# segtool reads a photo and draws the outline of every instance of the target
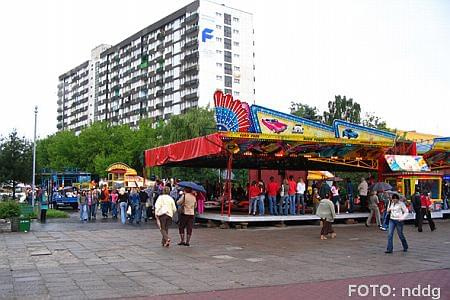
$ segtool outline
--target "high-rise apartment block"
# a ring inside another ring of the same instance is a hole
[[[73,130],[77,133],[84,127],[96,121],[107,121],[113,124],[128,124],[135,127],[140,119],[150,118],[154,121],[169,119],[172,115],[181,114],[190,108],[212,104],[214,90],[220,89],[250,103],[254,101],[254,47],[252,14],[206,0],[197,0],[131,36],[114,46],[102,45],[93,50],[91,59],[59,77],[58,94],[58,130]]]

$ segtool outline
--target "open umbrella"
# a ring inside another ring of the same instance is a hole
[[[186,188],[186,187],[196,191],[206,193],[206,191],[204,187],[200,185],[193,182],[187,181],[182,181],[178,183],[178,186],[181,187]]]
[[[336,176],[337,177],[332,177],[324,179],[327,181],[333,181],[340,182],[344,181],[344,179]]]
[[[375,191],[387,191],[392,190],[393,187],[389,184],[385,182],[375,182],[370,188],[370,190]]]

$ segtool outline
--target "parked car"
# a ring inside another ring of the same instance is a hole
[[[342,137],[347,137],[349,139],[353,138],[355,139],[359,137],[357,136],[359,136],[357,132],[349,128],[345,128],[347,129],[344,129],[342,133]]]
[[[287,129],[287,125],[281,122],[276,119],[262,119],[262,123],[270,130],[278,134],[283,132]]]
[[[295,124],[292,129],[292,133],[295,134],[302,134],[304,133],[304,129],[302,125],[300,124]]]

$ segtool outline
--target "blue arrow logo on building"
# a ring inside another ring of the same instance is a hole
[[[203,29],[202,34],[202,42],[206,42],[207,39],[212,39],[213,37],[213,35],[211,34],[213,31],[213,29],[208,28],[204,28],[206,29]]]

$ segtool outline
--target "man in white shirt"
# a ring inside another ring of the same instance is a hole
[[[367,209],[367,202],[368,188],[368,184],[364,177],[361,178],[361,182],[358,186],[358,191],[360,199],[360,206],[362,211],[366,211]]]
[[[304,181],[302,177],[299,177],[296,188],[296,190],[297,206],[296,204],[297,210],[300,203],[302,205],[301,214],[305,214],[305,200],[304,196],[306,188],[305,182]]]

